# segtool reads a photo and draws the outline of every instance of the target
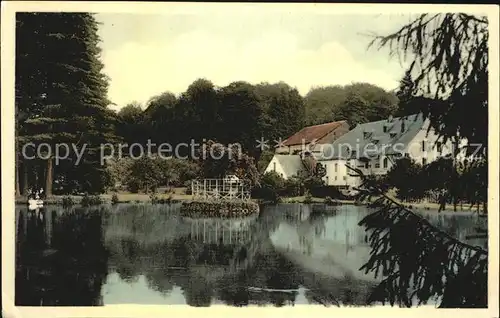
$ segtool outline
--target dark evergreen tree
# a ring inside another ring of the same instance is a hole
[[[115,114],[107,108],[110,102],[107,98],[107,79],[102,72],[103,65],[99,59],[100,49],[98,45],[97,22],[91,13],[18,13],[17,19],[19,29],[17,39],[20,44],[16,52],[22,59],[16,60],[17,68],[16,72],[17,91],[16,102],[22,110],[29,114],[20,131],[19,141],[23,144],[27,142],[46,143],[53,147],[59,143],[74,144],[81,149],[85,145],[85,153],[80,163],[76,164],[76,155],[72,151],[69,158],[55,167],[53,155],[46,160],[45,177],[45,193],[51,196],[54,176],[62,183],[70,179],[74,191],[99,192],[104,190],[107,180],[105,167],[100,165],[100,144],[116,141],[114,132]],[[25,88],[33,82],[35,88]],[[28,45],[22,43],[34,42]]]

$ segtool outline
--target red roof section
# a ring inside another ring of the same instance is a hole
[[[303,142],[307,144],[315,140],[318,140],[325,136],[329,133],[336,129],[347,121],[337,121],[323,124],[306,127],[301,130],[295,134],[291,136],[284,141],[283,145],[287,146],[298,145],[302,144]]]

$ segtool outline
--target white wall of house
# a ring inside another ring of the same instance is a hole
[[[282,166],[280,162],[275,158],[274,156],[268,165],[265,171],[265,173],[273,171],[277,172],[280,175],[284,178],[287,178],[285,171]]]
[[[291,169],[285,170],[280,161],[276,159],[275,155],[271,160],[266,169],[264,172],[265,173],[273,171],[277,172],[280,175],[285,179],[288,179],[292,177],[297,174],[298,174],[298,171],[295,171],[294,173],[290,175],[290,170]]]
[[[346,164],[353,165],[354,161],[350,160],[336,159],[335,160],[321,161],[326,170],[326,174],[323,179],[326,185],[333,186],[346,187],[351,187],[359,185],[359,178],[353,177],[349,175],[353,173],[347,168]]]
[[[346,160],[333,159],[321,161],[327,170],[327,174],[324,178],[325,184],[333,186],[344,186],[355,187],[359,185],[360,179],[356,177],[349,176],[352,172],[346,167],[346,163],[361,170],[364,175],[385,175],[392,167],[396,158],[393,156],[388,157],[383,155],[366,162],[358,159]],[[446,143],[438,142],[440,139],[433,129],[428,131],[428,122],[426,122],[421,129],[407,145],[399,145],[394,149],[402,155],[411,158],[420,164],[424,165],[436,160],[441,157],[451,154],[453,150],[453,146],[451,140]],[[459,146],[463,146],[467,144],[466,140],[462,140]]]
[[[432,128],[428,133],[426,128],[424,126],[424,129],[420,130],[405,150],[409,157],[421,164],[424,165],[434,161],[441,157],[447,156],[453,153],[453,143],[451,140],[444,143],[442,141]],[[458,146],[463,148],[468,142],[464,139],[460,141]],[[459,155],[459,158],[464,157]]]

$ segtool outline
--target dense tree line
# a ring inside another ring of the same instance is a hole
[[[305,95],[306,115],[306,123],[309,125],[319,124],[330,121],[339,120],[347,120],[352,127],[358,124],[383,119],[395,114],[398,110],[398,99],[395,93],[387,91],[375,85],[366,83],[355,83],[343,86],[338,85],[334,86],[318,87],[312,89]]]
[[[176,96],[168,91],[153,97],[142,107],[134,102],[127,105],[120,110],[119,115],[123,119],[121,131],[128,142],[139,142],[138,138],[146,139],[150,138],[156,143],[168,142],[174,144],[191,140],[212,140],[222,143],[240,143],[245,150],[258,159],[260,152],[255,150],[255,140],[263,137],[272,143],[279,138],[285,139],[307,125],[320,124],[335,120],[347,120],[354,126],[359,123],[382,119],[396,113],[399,104],[396,95],[372,84],[358,83],[345,86],[314,88],[303,98],[296,89],[283,82],[273,84],[267,83],[252,85],[246,82],[234,82],[224,87],[217,87],[207,79],[198,79],[191,84],[184,93]]]

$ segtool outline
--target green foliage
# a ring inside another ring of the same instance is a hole
[[[117,194],[115,193],[114,192],[111,198],[111,202],[112,204],[116,204],[119,203],[119,198]]]
[[[76,155],[72,151],[69,157],[57,165],[53,165],[51,160],[30,162],[30,170],[45,170],[45,181],[36,180],[36,184],[44,184],[46,195],[51,195],[53,180],[59,178],[72,181],[66,183],[67,193],[78,191],[93,193],[103,192],[108,184],[105,167],[100,167],[99,144],[116,141],[114,130],[116,116],[107,106],[111,103],[107,99],[107,79],[102,72],[103,66],[100,60],[99,38],[97,32],[97,22],[91,13],[61,13],[20,13],[16,15],[16,107],[24,116],[16,117],[18,149],[26,143],[47,143],[53,146],[58,143],[74,144],[79,146],[86,145],[84,159],[75,166]],[[29,184],[23,184],[23,188],[29,188]]]
[[[85,194],[82,198],[80,204],[84,207],[94,206],[95,205],[99,205],[103,204],[103,200],[102,199],[99,195],[91,195]]]
[[[311,193],[308,191],[305,192],[305,197],[303,201],[303,203],[308,204],[310,204],[314,201],[313,200]]]
[[[274,84],[262,83],[255,86],[255,91],[261,104],[263,109],[263,113],[260,120],[260,130],[267,139],[272,140],[284,139],[302,129],[305,123],[305,101],[296,89],[283,82]]]
[[[264,187],[265,186],[281,191],[284,187],[285,183],[285,179],[275,171],[269,171],[264,174],[261,178],[260,184]]]
[[[266,173],[262,176],[260,181],[260,185],[255,188],[252,193],[252,197],[261,199],[274,204],[279,203],[281,200],[280,194],[283,194],[285,191],[285,180],[279,174],[274,171],[271,171]]]
[[[328,196],[327,195],[324,199],[324,204],[327,205],[338,205],[338,203],[330,197]]]
[[[370,258],[360,269],[368,273],[374,273],[376,277],[382,276],[382,281],[372,292],[368,302],[380,302],[407,307],[424,304],[439,297],[439,308],[487,308],[487,291],[488,252],[481,248],[461,242],[431,224],[426,220],[384,194],[372,180],[366,178],[359,169],[350,168],[362,178],[360,200],[369,200],[373,197],[379,197],[372,205],[377,211],[363,218],[358,224],[366,228],[367,234],[366,241],[370,244],[372,251]]]
[[[153,158],[148,156],[144,156],[136,160],[123,160],[126,162],[127,171],[123,171],[123,168],[115,169],[124,173],[118,176],[131,192],[136,193],[140,191],[148,192],[153,191],[160,186],[182,186],[186,182],[195,178],[199,170],[199,166],[195,163],[186,159],[177,159],[175,158],[163,159],[159,157]],[[120,161],[115,164],[120,165]]]
[[[274,155],[274,151],[268,150],[264,150],[260,155],[259,159],[257,163],[258,172],[262,174],[268,166],[272,159]]]
[[[257,203],[250,201],[193,201],[191,202],[184,202],[181,206],[181,215],[189,217],[235,217],[248,216],[259,212],[259,207]]]
[[[391,50],[391,55],[397,55],[411,60],[411,66],[405,77],[412,82],[411,97],[406,106],[414,112],[421,111],[431,122],[431,127],[446,140],[458,136],[466,138],[470,144],[488,145],[488,46],[489,35],[487,18],[482,16],[475,16],[463,13],[420,14],[414,19],[394,33],[383,36],[376,36],[371,45],[376,45],[380,48],[388,46]],[[463,48],[467,48],[465,53]]]
[[[143,111],[140,104],[135,102],[124,106],[126,107],[121,108],[118,114],[119,123],[118,123],[116,128],[117,134],[123,138],[123,141],[129,145],[136,143],[142,144],[146,141],[143,139],[145,136],[146,130]],[[133,155],[141,155],[137,153]]]
[[[397,198],[404,200],[417,200],[423,198],[428,190],[427,186],[428,186],[423,173],[423,167],[412,159],[404,157],[397,160],[391,168],[384,179],[382,181],[397,189]]]
[[[254,158],[243,152],[239,145],[232,145],[228,147],[210,140],[206,144],[206,146],[199,155],[200,175],[203,178],[223,178],[227,175],[234,175],[241,179],[250,187],[258,185],[260,176],[254,162]]]
[[[305,98],[307,125],[319,124],[335,120],[345,119],[352,123],[363,123],[367,121],[374,121],[384,119],[396,112],[398,108],[398,99],[394,94],[374,85],[366,83],[356,83],[344,86],[332,86],[312,88]]]
[[[149,196],[151,203],[154,204],[159,203],[159,198],[157,193],[156,192],[152,192]]]
[[[73,198],[74,197],[68,196],[64,196],[61,201],[62,206],[65,207],[69,207],[75,205],[76,203]]]
[[[287,179],[285,182],[284,186],[285,188],[284,193],[289,196],[299,196],[303,194],[304,192],[304,180],[297,176],[291,176],[293,177]]]

